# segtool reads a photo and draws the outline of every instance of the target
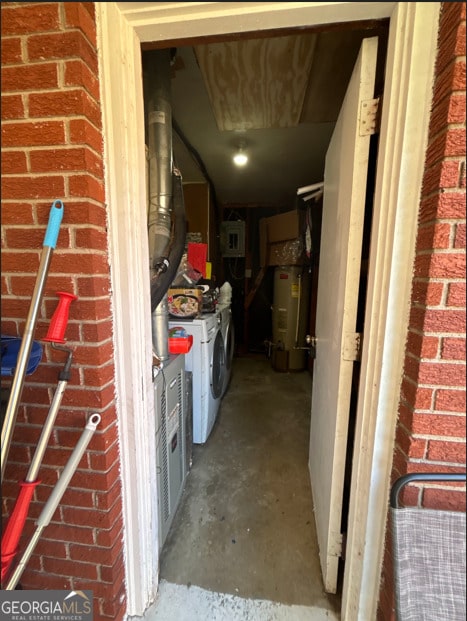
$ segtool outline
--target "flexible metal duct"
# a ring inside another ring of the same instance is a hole
[[[173,234],[168,254],[167,270],[162,273],[151,278],[151,292],[153,339],[153,345],[156,356],[163,361],[168,358],[168,314],[167,291],[174,279],[185,248],[186,234],[186,220],[183,196],[182,178],[178,171],[174,171],[173,178]]]
[[[170,66],[171,54],[170,50],[155,50],[143,53],[148,157],[148,186],[149,192],[148,225],[149,265],[151,284],[151,303],[154,353],[161,360],[168,360],[168,317],[166,295],[181,260],[185,245],[186,231],[185,214],[180,172],[173,170],[172,143],[172,116],[170,96]],[[176,204],[173,199],[173,183],[176,179]],[[172,223],[173,210],[176,214]]]
[[[166,256],[171,234],[172,165],[172,116],[170,98],[170,50],[155,50],[144,53],[143,62],[146,73],[145,87],[147,139],[149,166],[149,200],[148,223],[149,256],[151,276],[160,268],[158,264]]]

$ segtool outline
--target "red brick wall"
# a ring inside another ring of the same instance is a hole
[[[22,336],[35,282],[51,205],[55,199],[63,200],[64,208],[57,246],[53,254],[33,339],[44,338],[58,301],[57,291],[73,292],[79,298],[71,303],[65,338],[73,353],[72,372],[39,475],[41,482],[35,492],[20,547],[20,554],[29,540],[37,518],[81,434],[89,413],[98,412],[102,419],[49,525],[45,530],[19,583],[26,589],[91,589],[94,593],[95,619],[121,619],[125,609],[124,572],[122,543],[121,488],[115,403],[110,286],[107,241],[107,215],[104,198],[101,119],[94,7],[93,2],[1,2],[2,61],[2,233],[2,334]],[[41,364],[25,382],[2,487],[4,521],[10,514],[18,491],[17,482],[25,478],[66,357],[46,344]],[[10,383],[2,378],[3,389]]]
[[[392,480],[406,473],[432,471],[448,472],[465,471],[466,458],[465,341],[466,326],[465,203],[466,106],[465,81],[465,3],[442,4],[434,95],[420,212],[409,328],[395,449]],[[465,492],[432,488],[421,485],[409,487],[403,497],[405,504],[465,510]],[[379,620],[393,619],[391,542],[389,528],[383,576]]]

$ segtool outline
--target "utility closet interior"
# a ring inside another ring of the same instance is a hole
[[[299,603],[338,606],[331,596],[324,595],[319,567],[308,459],[317,313],[320,286],[332,292],[343,275],[336,271],[336,282],[319,283],[321,258],[334,254],[331,243],[321,235],[325,207],[327,154],[363,40],[378,37],[374,87],[375,100],[383,95],[388,21],[343,23],[327,30],[318,28],[242,35],[192,41],[173,41],[170,46],[144,43],[142,49],[147,167],[146,171],[149,263],[153,336],[153,374],[156,399],[161,577],[232,593],[241,582],[245,595]],[[371,226],[373,187],[378,133],[370,136],[356,303],[356,334],[362,333]],[[352,426],[359,372],[357,352],[353,369],[341,527],[345,537],[352,441]],[[281,539],[282,552],[273,561],[275,586],[266,587],[257,576],[266,571],[268,549]],[[296,549],[299,556],[315,558],[310,564],[293,561],[295,570],[286,567],[287,549]],[[245,532],[255,532],[255,543],[242,546],[235,519]],[[293,497],[282,498],[280,490],[293,489]],[[241,502],[237,500],[244,488],[251,491]],[[303,586],[291,586],[304,573]],[[230,519],[229,532],[219,530]],[[340,585],[327,591],[338,596]],[[294,539],[303,530],[304,540]]]

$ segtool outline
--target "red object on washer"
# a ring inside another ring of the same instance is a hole
[[[173,354],[185,354],[189,352],[192,346],[193,342],[193,335],[188,335],[185,337],[169,337],[168,341],[169,343],[169,352]]]

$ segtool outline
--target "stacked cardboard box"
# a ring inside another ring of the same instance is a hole
[[[181,318],[194,318],[200,315],[202,308],[202,300],[203,293],[201,288],[192,287],[194,288],[169,288],[167,300],[168,304],[168,312],[172,317]]]
[[[298,210],[294,210],[266,218],[260,219],[259,227],[260,243],[260,267],[283,265],[302,265],[305,261],[305,256],[302,237],[301,218]]]

